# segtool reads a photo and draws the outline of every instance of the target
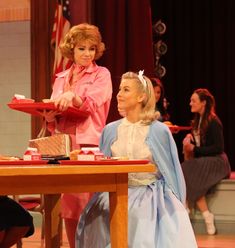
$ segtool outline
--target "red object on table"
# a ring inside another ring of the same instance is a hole
[[[19,101],[18,103],[14,102],[8,103],[8,106],[12,109],[20,111],[34,115],[38,116],[42,115],[39,113],[41,113],[45,110],[49,111],[52,110],[57,110],[53,102],[47,103],[42,102],[26,103]],[[62,112],[61,111],[61,115],[68,115],[72,117],[81,118],[85,118],[90,115],[89,114],[88,112],[82,111],[77,108],[73,107],[69,107],[66,111]]]
[[[230,179],[235,180],[235,171],[232,171],[230,174],[229,180]]]

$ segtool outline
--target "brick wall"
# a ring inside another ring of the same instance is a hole
[[[9,155],[21,156],[26,148],[31,134],[31,120],[30,115],[10,109],[7,105],[15,93],[24,95],[28,98],[30,98],[31,87],[30,78],[30,21],[19,21],[17,22],[0,22],[0,154]]]

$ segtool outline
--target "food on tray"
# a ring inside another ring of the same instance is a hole
[[[104,158],[104,154],[100,151],[96,149],[89,149],[85,148],[87,149],[82,149],[78,155],[77,156],[77,160],[89,160],[93,161],[100,160]]]
[[[54,100],[50,99],[42,99],[42,102],[45,103],[50,103],[54,102]]]
[[[0,160],[5,161],[15,161],[20,159],[18,157],[10,156],[0,155]]]
[[[116,157],[105,156],[99,149],[99,147],[83,147],[80,149],[74,150],[70,152],[70,160],[89,161],[110,161],[121,160],[125,161],[130,159],[126,156],[122,156]]]
[[[77,160],[77,155],[79,154],[81,150],[79,149],[71,151],[69,156],[70,158],[70,160]]]
[[[129,160],[129,158],[125,156],[121,156],[119,157],[111,157],[111,159],[122,160]]]
[[[80,149],[82,150],[74,150],[71,152],[70,153],[70,160],[84,160],[91,161],[100,160],[104,158],[104,154],[100,151],[98,147],[84,147]]]
[[[173,126],[173,124],[169,121],[164,121],[164,125],[165,124],[168,126]]]
[[[33,99],[27,98],[23,95],[15,94],[11,101],[11,103],[32,103],[36,101]]]

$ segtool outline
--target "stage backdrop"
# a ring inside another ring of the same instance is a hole
[[[235,92],[235,8],[234,0],[228,0],[224,1],[218,0],[176,0],[152,0],[152,7],[153,23],[160,19],[166,24],[167,30],[164,36],[162,37],[167,44],[168,48],[167,54],[163,56],[161,61],[168,71],[163,79],[165,84],[166,92],[170,105],[170,109],[173,123],[183,125],[187,125],[192,117],[190,112],[189,101],[191,95],[194,89],[201,87],[208,88],[215,97],[217,106],[216,107],[217,112],[224,126],[225,149],[228,154],[233,170],[235,170],[235,155],[234,150],[235,130],[234,126],[235,120],[235,110],[234,106]]]
[[[152,36],[151,11],[153,24],[160,19],[167,24],[166,34],[162,37],[167,44],[168,48],[167,54],[161,58],[161,62],[167,69],[166,75],[163,79],[165,85],[167,97],[170,103],[169,108],[173,123],[180,125],[188,125],[191,118],[189,103],[190,95],[195,88],[206,87],[214,94],[217,104],[217,112],[224,125],[225,147],[234,170],[235,168],[235,154],[233,150],[235,135],[234,125],[235,117],[233,102],[235,98],[235,88],[234,84],[235,78],[235,8],[232,0],[223,1],[219,0],[176,0],[86,0],[69,0],[77,2],[73,4],[74,24],[79,20],[78,16],[84,9],[79,5],[80,1],[88,3],[85,16],[89,17],[87,21],[99,26],[107,49],[104,56],[98,63],[109,68],[112,74],[114,93],[108,122],[119,118],[116,108],[116,96],[121,75],[128,70],[137,71],[144,68],[147,75],[152,75],[154,70]],[[31,76],[32,82],[32,97],[38,100],[49,97],[51,90],[51,82],[53,53],[50,49],[50,41],[56,0],[31,0],[31,54],[32,72]],[[33,119],[32,132],[32,138],[36,135],[40,126]],[[174,136],[180,148],[181,136],[185,133]],[[45,16],[41,15],[42,11]]]

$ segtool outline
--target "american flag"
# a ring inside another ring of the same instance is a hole
[[[60,43],[62,42],[65,35],[67,33],[71,26],[70,21],[69,0],[58,0],[56,8],[54,22],[51,43],[54,48],[55,52],[54,64],[53,71],[53,81],[54,83],[55,75],[58,73],[66,69],[70,66],[70,61],[66,58],[62,57],[59,47]]]

